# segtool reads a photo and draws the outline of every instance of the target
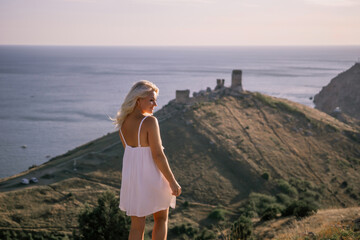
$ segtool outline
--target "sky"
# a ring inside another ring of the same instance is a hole
[[[0,45],[37,45],[126,46],[238,46],[281,45],[285,46],[312,45],[360,45],[360,0],[0,0]]]

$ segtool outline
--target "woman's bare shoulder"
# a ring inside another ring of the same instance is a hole
[[[158,121],[156,117],[151,115],[152,116],[149,116],[145,119],[143,124],[144,124],[146,128],[154,128],[158,127]]]

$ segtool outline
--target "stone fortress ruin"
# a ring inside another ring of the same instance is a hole
[[[192,97],[190,97],[190,89],[184,90],[176,90],[176,95],[175,102],[179,104],[192,104],[196,102],[209,100],[213,100],[218,98],[222,95],[235,95],[235,96],[239,95],[244,91],[242,85],[242,70],[232,70],[232,80],[230,88],[224,86],[225,79],[217,79],[215,87],[213,91],[209,86],[206,90],[202,90],[198,92],[194,92]]]

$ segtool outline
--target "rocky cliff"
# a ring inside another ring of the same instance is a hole
[[[331,80],[331,82],[320,91],[314,98],[315,107],[320,110],[325,112],[329,114],[336,112],[341,112],[355,118],[360,119],[360,63],[356,63],[356,64],[346,71],[341,73],[337,76]]]

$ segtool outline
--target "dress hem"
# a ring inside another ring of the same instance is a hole
[[[128,214],[128,211],[125,209],[119,206],[120,210],[124,211],[125,212],[127,216],[145,217],[149,215],[153,214],[157,212],[165,210],[171,207],[171,208],[175,209],[175,207],[172,207],[170,204],[169,206],[165,208],[161,208],[155,211],[151,211],[150,213],[146,214]]]

